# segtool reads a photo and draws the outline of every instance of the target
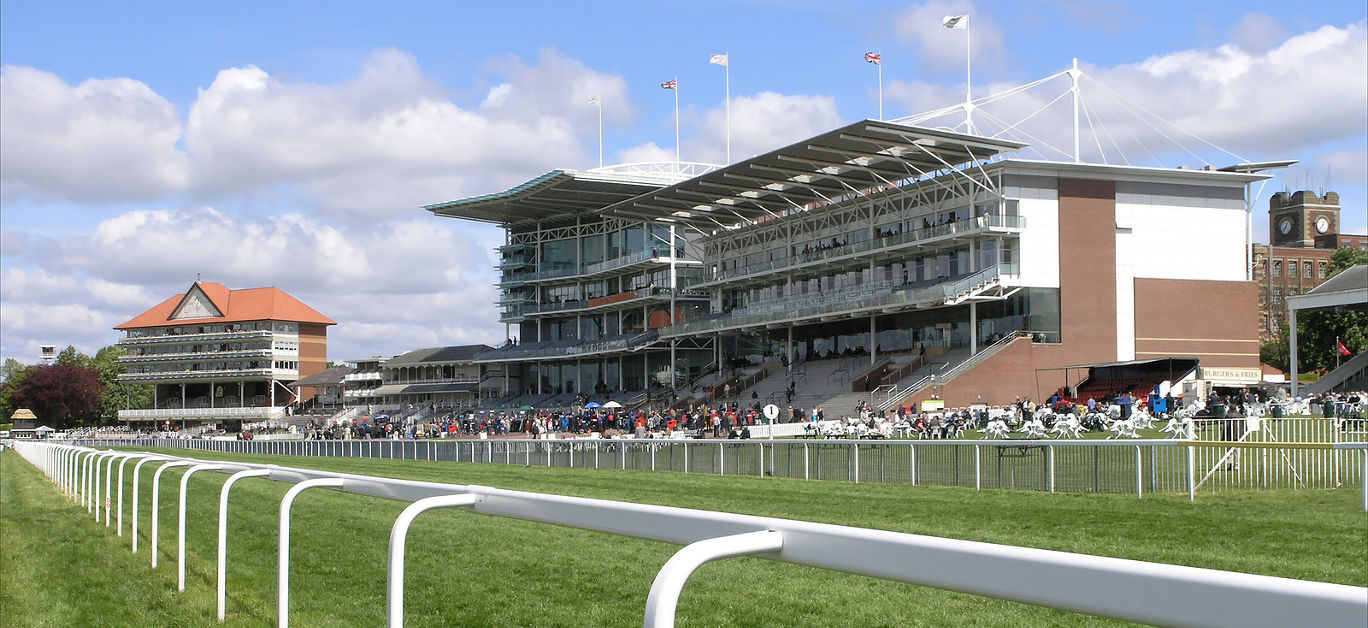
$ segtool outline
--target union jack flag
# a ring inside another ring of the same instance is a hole
[[[876,65],[881,65],[881,55],[873,52],[865,52],[864,58],[867,62]]]
[[[670,81],[661,83],[660,86],[664,89],[677,89],[677,79],[675,79]]]

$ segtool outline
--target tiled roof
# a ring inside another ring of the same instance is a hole
[[[220,284],[211,282],[197,282],[184,294],[173,296],[114,329],[121,330],[191,324],[204,324],[268,320],[333,325],[337,323],[313,309],[278,288],[271,287],[231,290]],[[224,316],[190,319],[170,319],[177,308],[197,287]]]

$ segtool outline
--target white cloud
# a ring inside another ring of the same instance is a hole
[[[406,53],[388,49],[371,57],[356,80],[337,86],[287,84],[252,66],[221,71],[210,87],[202,89],[189,114],[185,141],[199,188],[219,192],[288,182],[302,186],[319,210],[378,217],[413,211],[420,204],[445,197],[489,191],[490,186],[504,186],[523,180],[528,173],[585,161],[580,133],[590,127],[573,124],[566,114],[586,113],[587,101],[555,113],[553,103],[569,99],[577,91],[622,81],[587,70],[577,62],[548,52],[539,66],[509,65],[516,79],[502,88],[510,93],[505,107],[486,105],[472,112],[443,99],[440,90],[422,75],[415,60]],[[545,110],[520,105],[527,100],[542,103]],[[560,82],[537,83],[550,75],[560,76]]]
[[[0,293],[6,308],[0,324],[8,348],[11,340],[69,342],[61,333],[79,333],[88,353],[114,340],[113,328],[164,299],[184,291],[198,274],[233,288],[275,285],[340,323],[330,338],[332,356],[358,357],[365,347],[381,346],[393,352],[437,344],[492,342],[503,339],[502,326],[497,323],[492,250],[500,241],[500,232],[492,228],[419,215],[410,219],[356,227],[326,224],[298,213],[274,217],[240,217],[211,208],[130,211],[100,223],[91,236],[60,238],[48,254],[25,256],[24,263],[51,265],[29,270],[13,265],[5,269]],[[51,318],[40,315],[47,307],[56,307]],[[384,334],[367,335],[381,326]]]
[[[1084,72],[1098,83],[1085,78],[1082,84],[1087,109],[1083,117],[1085,159],[1097,159],[1099,142],[1109,161],[1120,162],[1119,145],[1130,161],[1153,164],[1146,151],[1161,157],[1176,150],[1149,125],[1181,141],[1207,160],[1222,166],[1236,158],[1218,152],[1177,130],[1143,115],[1148,123],[1126,111],[1108,89],[1179,127],[1248,159],[1296,156],[1319,144],[1361,135],[1368,129],[1363,111],[1368,110],[1368,39],[1363,22],[1343,27],[1328,26],[1292,37],[1260,54],[1229,44],[1210,50],[1189,50],[1155,56],[1138,63],[1107,68],[1084,66]],[[1036,138],[1018,137],[1035,145],[1050,159],[1065,157],[1044,147],[1044,143],[1072,151],[1072,120],[1067,97],[1022,128]],[[1001,128],[987,114],[1015,124],[1067,89],[1068,79],[1061,78],[1029,92],[1026,98],[1014,97],[987,106],[981,120],[984,132]],[[932,109],[963,100],[954,88],[896,81],[886,91],[913,111]],[[1195,157],[1181,153],[1165,165],[1193,164]],[[1090,115],[1104,129],[1094,138],[1087,120]],[[958,113],[935,124],[955,125],[964,117]],[[983,94],[1004,90],[1009,85],[992,85]]]
[[[731,111],[731,153],[733,162],[760,154],[841,125],[843,121],[839,114],[833,97],[822,95],[789,95],[770,92],[733,97]],[[720,164],[726,162],[726,107],[720,106],[697,113],[684,113],[683,125],[688,131],[681,150],[681,160]],[[626,163],[642,161],[674,161],[674,148],[662,148],[651,142],[624,149],[618,155],[620,161]]]
[[[957,0],[932,0],[906,10],[896,17],[893,25],[896,36],[902,41],[914,47],[914,54],[910,60],[920,67],[938,71],[963,69],[965,62],[965,31],[946,29],[941,22],[948,15],[969,15],[971,35],[969,43],[976,63],[992,64],[1006,55],[1001,31],[989,11],[975,11],[973,3]],[[890,63],[905,65],[901,60],[889,58]]]
[[[52,73],[26,67],[4,66],[0,71],[0,134],[4,139],[4,149],[0,153],[0,179],[5,201],[24,197],[81,202],[97,202],[153,199],[187,185],[186,157],[175,148],[183,130],[176,108],[141,82],[125,78],[87,80],[73,87]]]

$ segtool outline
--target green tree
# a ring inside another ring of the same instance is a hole
[[[98,372],[101,385],[101,398],[99,414],[102,422],[107,424],[117,422],[117,411],[124,409],[138,409],[151,407],[153,400],[152,386],[121,383],[117,377],[127,371],[118,360],[125,352],[117,345],[101,348],[92,360],[92,367]]]
[[[73,345],[69,345],[59,353],[56,360],[56,364],[60,365],[81,367],[84,368],[92,366],[92,358],[80,352]]]
[[[1347,247],[1341,247],[1332,254],[1330,258],[1330,263],[1328,267],[1328,277],[1332,277],[1342,271],[1359,264],[1368,264],[1368,250],[1364,250]]]
[[[1300,372],[1309,372],[1322,369],[1333,369],[1339,356],[1337,342],[1343,344],[1353,355],[1368,350],[1368,309],[1351,307],[1299,312],[1298,317],[1298,364]],[[1368,251],[1345,247],[1331,255],[1327,276],[1331,277],[1355,265],[1368,263]]]
[[[25,377],[34,367],[24,364],[12,358],[5,360],[0,370],[0,420],[7,420],[19,406],[15,405],[12,400],[14,393]]]

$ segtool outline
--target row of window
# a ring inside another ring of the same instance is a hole
[[[1304,261],[1300,263],[1302,278],[1309,279],[1313,278],[1313,270],[1316,274],[1316,278],[1325,280],[1327,272],[1327,262],[1322,261],[1317,264],[1310,261]],[[1279,278],[1283,276],[1284,266],[1284,260],[1273,260],[1272,277]],[[1297,277],[1298,271],[1298,262],[1295,260],[1287,260],[1286,265],[1287,273],[1287,277],[1292,278]],[[1262,263],[1266,267],[1267,262]]]
[[[140,347],[129,350],[128,355],[138,357],[146,357],[164,355],[176,355],[206,353],[264,350],[271,348],[271,343],[264,342],[225,343],[180,345],[176,344]]]
[[[298,324],[287,322],[259,321],[253,322],[205,325],[192,325],[129,330],[126,336],[130,338],[151,337],[254,331],[273,331],[279,333],[298,333]]]

